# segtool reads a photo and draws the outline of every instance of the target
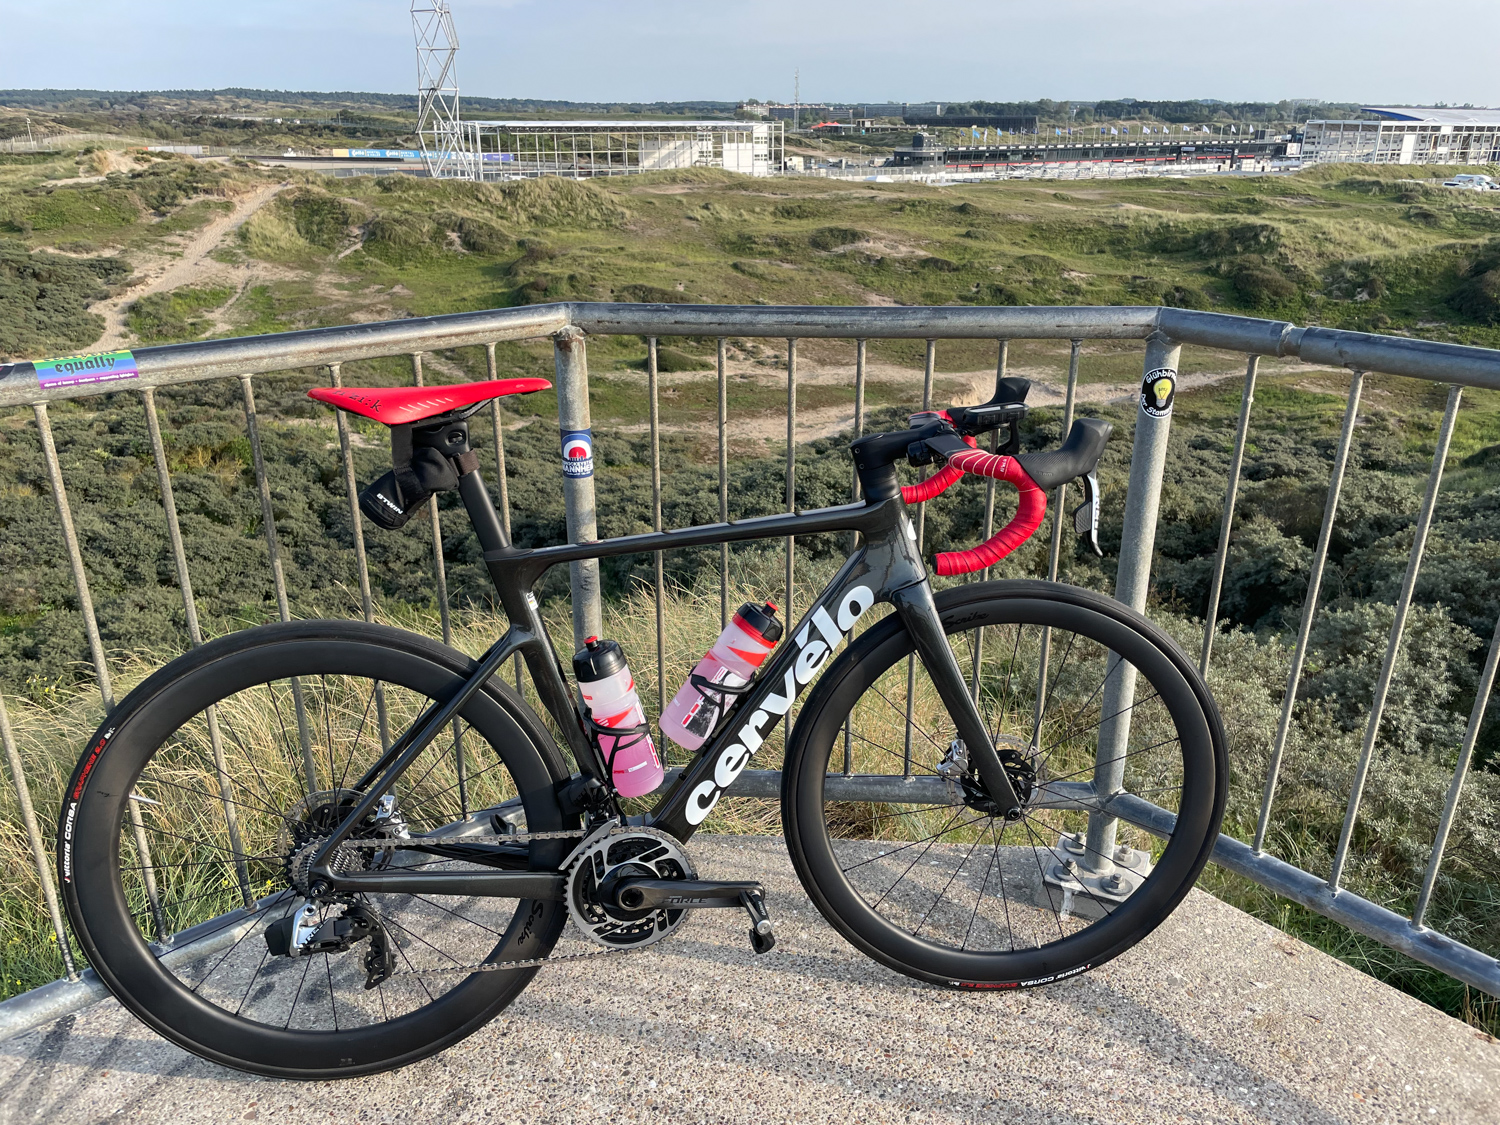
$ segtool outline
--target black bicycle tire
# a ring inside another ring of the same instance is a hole
[[[84,954],[107,987],[126,1007],[165,1038],[204,1058],[234,1068],[281,1079],[346,1078],[393,1069],[439,1052],[483,1027],[518,996],[539,969],[477,973],[426,1006],[391,1021],[336,1033],[288,1031],[240,1019],[191,994],[151,953],[133,921],[117,876],[125,800],[159,740],[156,732],[178,713],[196,713],[182,692],[210,696],[258,661],[276,669],[278,678],[341,652],[353,666],[361,660],[380,660],[381,680],[397,684],[397,675],[438,689],[456,684],[476,667],[473,659],[427,638],[379,625],[347,621],[309,621],[260,626],[210,642],[165,666],[138,686],[112,711],[91,741],[68,785],[59,827],[58,868],[67,913]],[[529,827],[536,831],[577,828],[577,816],[566,817],[556,799],[557,783],[568,775],[564,760],[540,720],[509,686],[493,678],[461,714],[490,743],[507,739],[506,766],[524,789]],[[522,902],[504,936],[504,959],[545,957],[567,923],[563,903]],[[532,869],[555,869],[572,844],[563,839],[533,845]]]
[[[876,678],[892,661],[886,659],[894,648],[898,661],[911,651],[909,636],[893,614],[857,638],[819,680],[791,735],[782,780],[782,816],[789,852],[804,889],[829,923],[856,948],[898,972],[930,983],[957,988],[1015,988],[1045,984],[1097,966],[1128,950],[1157,927],[1187,895],[1213,850],[1227,797],[1227,742],[1216,704],[1194,665],[1164,631],[1118,601],[1077,587],[1031,579],[968,584],[939,593],[935,600],[945,626],[1009,623],[976,607],[992,602],[1015,611],[1038,604],[1056,611],[1059,628],[1087,613],[1116,624],[1119,642],[1129,633],[1139,638],[1137,653],[1125,653],[1134,662],[1147,651],[1159,653],[1158,673],[1168,667],[1180,677],[1177,699],[1164,701],[1203,717],[1194,754],[1193,807],[1189,810],[1187,778],[1176,832],[1156,870],[1176,873],[1150,882],[1111,917],[1059,942],[1037,949],[981,954],[935,949],[929,942],[895,942],[895,929],[869,909],[845,878],[829,848],[823,820],[823,787],[830,747],[865,686],[850,688],[874,669]]]

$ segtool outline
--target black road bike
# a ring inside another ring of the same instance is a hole
[[[1047,490],[1082,477],[1085,495],[1074,525],[1097,551],[1097,467],[1110,427],[1080,419],[1057,451],[1015,455],[1028,383],[1009,378],[985,405],[914,415],[907,430],[866,436],[851,445],[863,499],[837,507],[573,545],[521,550],[507,542],[469,446],[467,420],[488,399],[547,386],[543,380],[507,380],[445,388],[314,390],[313,397],[391,425],[394,469],[364,491],[361,506],[376,523],[398,527],[440,490],[458,490],[511,627],[478,661],[425,637],[360,621],[311,620],[251,628],[201,646],[153,674],[114,709],[88,745],[65,793],[57,855],[69,916],[89,961],[119,1000],[161,1035],[212,1061],[266,1075],[312,1080],[377,1072],[430,1056],[482,1027],[521,993],[552,952],[570,919],[593,956],[645,949],[676,931],[696,907],[746,910],[755,951],[774,945],[774,928],[759,883],[701,879],[686,845],[807,687],[812,689],[786,736],[780,801],[787,846],[804,888],[836,931],[871,958],[919,980],[956,988],[1027,988],[1083,972],[1125,951],[1156,927],[1188,892],[1212,850],[1225,802],[1227,767],[1220,715],[1196,668],[1162,630],[1120,603],[1086,590],[1046,581],[976,581],[934,594],[908,509],[970,472],[1017,485],[1017,517],[984,546],[937,557],[938,573],[967,573],[991,566],[1040,526]],[[690,762],[640,816],[623,812],[589,716],[573,693],[530,591],[549,567],[592,558],[851,530],[859,544]],[[496,674],[514,653],[524,656],[545,720]],[[900,461],[943,466],[919,486],[900,487]],[[1008,429],[1007,448],[985,453],[975,439]]]

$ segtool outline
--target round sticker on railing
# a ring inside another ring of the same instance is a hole
[[[1147,372],[1143,380],[1141,395],[1141,409],[1148,415],[1155,418],[1165,418],[1171,414],[1175,393],[1176,371],[1169,368],[1162,368]]]
[[[562,464],[564,476],[572,478],[587,478],[593,476],[592,439],[591,430],[580,430],[576,431],[563,431],[562,436]]]

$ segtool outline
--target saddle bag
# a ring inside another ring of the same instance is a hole
[[[359,496],[360,507],[364,514],[381,527],[392,530],[401,528],[432,495],[458,487],[458,473],[453,461],[437,449],[427,446],[413,448],[413,425],[398,425],[391,428],[393,468],[365,488]]]

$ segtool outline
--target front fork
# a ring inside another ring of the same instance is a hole
[[[986,789],[1004,817],[1015,820],[1020,814],[1022,804],[998,756],[991,737],[964,680],[963,674],[947,640],[929,583],[925,580],[889,593],[890,600],[911,637],[918,656],[927,670]]]

